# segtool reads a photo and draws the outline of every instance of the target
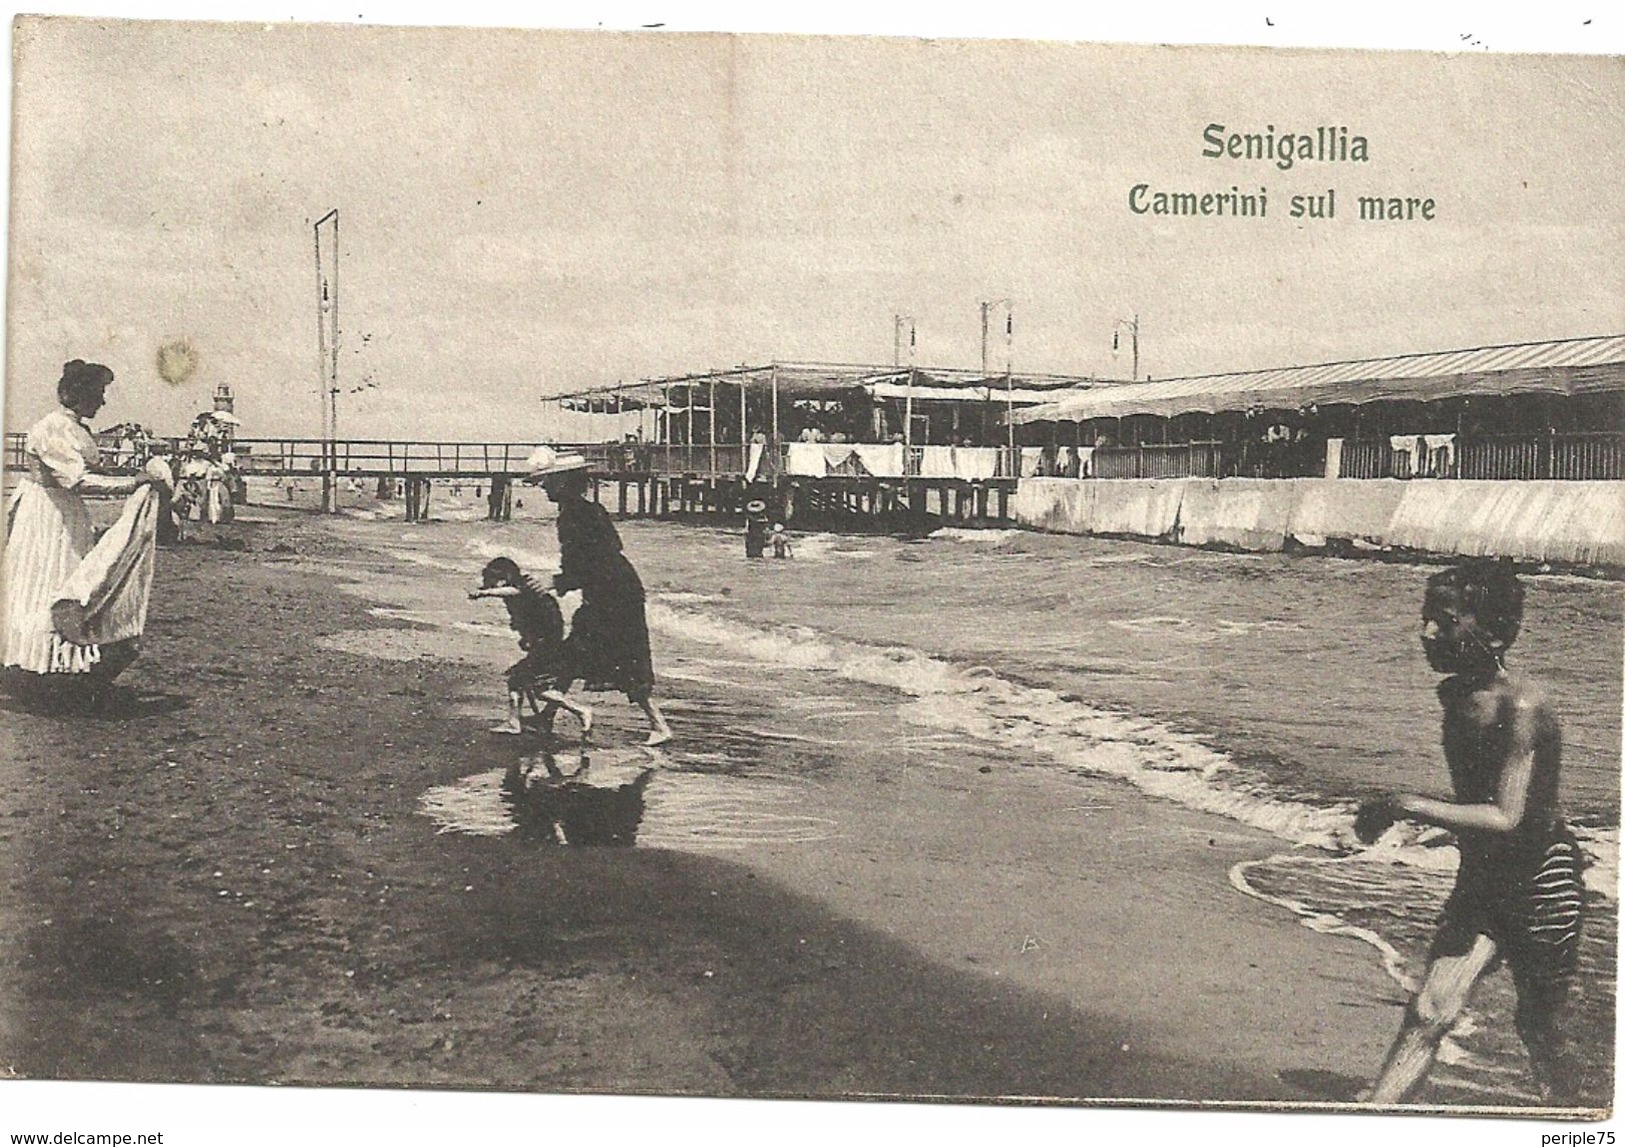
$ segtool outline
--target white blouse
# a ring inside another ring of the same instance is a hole
[[[71,489],[78,486],[91,468],[99,463],[99,450],[90,432],[78,414],[65,408],[59,408],[38,421],[29,431],[25,443],[25,452],[40,462],[54,480],[63,487]]]

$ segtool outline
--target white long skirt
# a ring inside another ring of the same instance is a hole
[[[94,529],[84,502],[73,490],[44,486],[24,477],[10,499],[0,599],[4,608],[0,628],[3,632],[3,665],[40,673],[87,673],[103,659],[98,645],[76,645],[62,639],[53,629],[51,609],[59,591],[94,545]]]
[[[209,480],[206,484],[204,516],[208,522],[217,524],[232,521],[234,517],[234,507],[231,500],[229,488],[223,480]]]

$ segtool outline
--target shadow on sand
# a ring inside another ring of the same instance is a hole
[[[57,679],[9,670],[0,680],[0,711],[38,716],[110,721],[128,721],[177,712],[192,707],[192,699],[184,695],[117,685],[91,674]]]
[[[443,837],[444,859],[469,873],[470,893],[446,898],[432,920],[398,923],[422,929],[416,958],[458,980],[491,965],[525,968],[571,982],[596,974],[625,975],[656,988],[687,1015],[682,1036],[727,1078],[717,1094],[766,1097],[902,1097],[991,1100],[1317,1101],[1326,1097],[1242,1066],[1170,1055],[1144,1046],[1158,1037],[1063,997],[1008,984],[981,971],[951,966],[876,928],[835,913],[818,901],[727,859],[660,849],[512,849],[475,837]],[[659,1078],[608,1072],[572,1083],[572,1090],[641,1092],[675,1090]],[[648,775],[594,797],[625,811],[640,803]],[[571,792],[569,780],[552,791]]]

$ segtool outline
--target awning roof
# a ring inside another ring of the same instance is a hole
[[[1309,405],[1360,404],[1384,401],[1428,401],[1452,397],[1542,393],[1564,395],[1625,390],[1625,334],[1242,372],[1174,378],[1102,388],[1070,395],[1014,413],[1015,422],[1072,421],[1145,414],[1167,417],[1187,413],[1211,413],[1255,409],[1294,409]]]
[[[756,393],[769,393],[776,386],[781,399],[832,397],[838,391],[864,390],[880,398],[905,398],[911,389],[915,400],[995,401],[1028,404],[1047,402],[1060,393],[1078,392],[1097,385],[1123,385],[1083,376],[1024,373],[986,375],[978,370],[880,365],[824,363],[772,363],[691,374],[647,379],[548,397],[575,409],[616,409],[639,409],[645,406],[686,408],[681,396],[691,388],[703,395],[713,382],[719,387],[744,387]],[[676,392],[679,398],[662,398]]]

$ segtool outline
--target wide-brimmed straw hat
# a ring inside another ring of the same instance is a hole
[[[583,455],[572,453],[562,453],[549,446],[544,445],[536,448],[527,459],[525,465],[526,472],[524,480],[531,483],[539,482],[552,475],[587,469],[588,461]]]
[[[752,500],[746,504],[745,509],[747,513],[756,514],[764,513],[767,509],[766,502],[759,500]]]

